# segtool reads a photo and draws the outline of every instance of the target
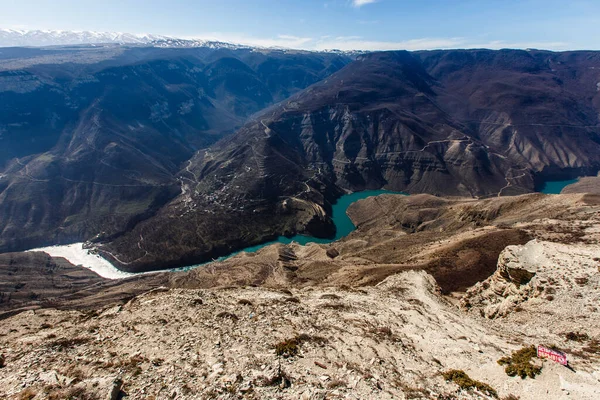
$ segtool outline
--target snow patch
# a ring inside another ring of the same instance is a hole
[[[122,279],[137,275],[121,271],[114,267],[110,262],[96,254],[91,253],[89,250],[83,248],[83,243],[75,243],[68,245],[52,246],[28,250],[31,252],[35,251],[44,252],[53,257],[62,257],[66,259],[71,263],[86,268],[107,279]]]

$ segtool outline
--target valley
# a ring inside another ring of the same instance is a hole
[[[600,292],[600,51],[458,50],[356,52],[273,49],[155,36],[80,32],[78,45],[2,48],[0,52],[0,378],[0,399],[122,398],[315,399],[597,399],[600,395],[600,319],[597,306]],[[568,367],[532,356],[538,344],[567,354]],[[40,35],[71,40],[57,32],[22,34],[0,30],[0,39],[36,41]],[[105,44],[84,44],[95,37],[104,38]]]
[[[159,273],[103,283],[101,293],[88,288],[49,304],[30,305],[30,311],[4,315],[0,335],[5,361],[0,389],[10,396],[26,393],[66,396],[75,391],[101,397],[116,388],[134,398],[152,393],[162,396],[232,398],[236,396],[294,398],[317,396],[396,398],[411,395],[420,398],[443,395],[452,398],[488,399],[481,391],[461,389],[440,375],[451,369],[462,369],[471,377],[489,384],[501,397],[512,395],[534,400],[547,390],[576,399],[594,399],[600,389],[594,338],[600,334],[595,300],[598,290],[600,199],[590,194],[505,196],[481,200],[385,194],[353,202],[347,211],[357,229],[348,236],[330,244],[276,244],[186,272]],[[567,353],[571,370],[549,361],[537,362],[543,369],[535,379],[509,378],[497,360],[526,345],[549,342]],[[298,349],[289,354],[277,353],[277,344],[294,339]],[[571,331],[588,338],[577,342],[565,334]],[[519,273],[534,277],[520,284]]]

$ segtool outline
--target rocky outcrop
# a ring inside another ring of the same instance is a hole
[[[563,188],[561,192],[565,194],[574,193],[588,193],[593,194],[600,195],[600,175],[594,177],[582,177],[576,182]]]
[[[502,317],[514,311],[524,301],[541,296],[544,289],[538,284],[539,280],[531,281],[536,275],[536,267],[522,259],[523,254],[536,242],[531,242],[524,246],[509,246],[499,255],[497,271],[491,277],[469,289],[461,301],[461,308],[466,309],[479,308],[484,316],[488,318]]]
[[[576,302],[585,307],[585,300],[593,297],[599,281],[597,262],[600,256],[600,247],[564,244],[534,240],[522,246],[509,246],[499,256],[497,270],[491,277],[469,289],[461,300],[461,308],[471,311],[478,311],[481,315],[491,319],[503,317],[530,307],[535,307],[545,303],[555,302],[562,307],[574,307]],[[574,290],[578,292],[576,296],[569,292]]]

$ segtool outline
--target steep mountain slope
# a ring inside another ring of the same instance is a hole
[[[497,52],[481,51],[423,52],[418,54],[425,68],[446,90],[440,92],[438,101],[446,111],[469,127],[487,146],[505,156],[514,164],[507,177],[514,177],[532,172],[543,178],[558,178],[580,173],[588,174],[598,169],[600,86],[600,54],[596,52],[574,52],[556,53],[541,51],[526,51],[504,50]],[[513,178],[510,183],[530,188],[527,182]]]
[[[104,240],[130,229],[139,221],[147,218],[183,190],[178,172],[197,149],[206,147],[243,124],[248,117],[275,102],[285,93],[293,92],[320,79],[348,62],[347,58],[337,55],[272,51],[255,52],[251,49],[238,50],[205,48],[183,49],[132,48],[108,46],[101,48],[8,49],[0,66],[0,225],[0,251],[20,250],[41,245],[88,239],[95,236]],[[303,57],[310,59],[299,69],[289,72],[284,68],[266,83],[263,65],[274,62],[283,65],[294,64]]]
[[[319,235],[330,235],[333,227],[325,214],[331,200],[343,190],[382,188],[407,192],[467,196],[493,196],[532,192],[540,179],[597,171],[600,166],[600,95],[596,87],[600,78],[600,52],[565,53],[473,50],[413,53],[403,52],[377,53],[363,56],[331,76],[256,116],[233,136],[196,155],[189,163],[183,176],[188,190],[161,210],[155,217],[137,225],[133,231],[102,247],[108,259],[129,270],[175,266],[183,262],[201,261],[283,234],[303,232]]]

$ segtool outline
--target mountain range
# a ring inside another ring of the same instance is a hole
[[[23,46],[46,46],[69,45],[94,44],[119,43],[120,44],[149,44],[155,41],[169,40],[170,38],[162,35],[142,34],[133,34],[117,32],[70,31],[58,30],[30,30],[8,29],[0,29],[0,47]]]
[[[380,188],[403,192],[470,197],[487,197],[535,192],[542,181],[596,173],[600,167],[600,53],[503,50],[398,51],[355,55],[211,46],[172,48],[107,44],[99,47],[0,48],[0,251],[15,251],[38,246],[88,240],[101,254],[122,269],[135,272],[181,266],[203,261],[282,235],[305,233],[328,238],[336,231],[330,218],[331,204],[344,192]]]

